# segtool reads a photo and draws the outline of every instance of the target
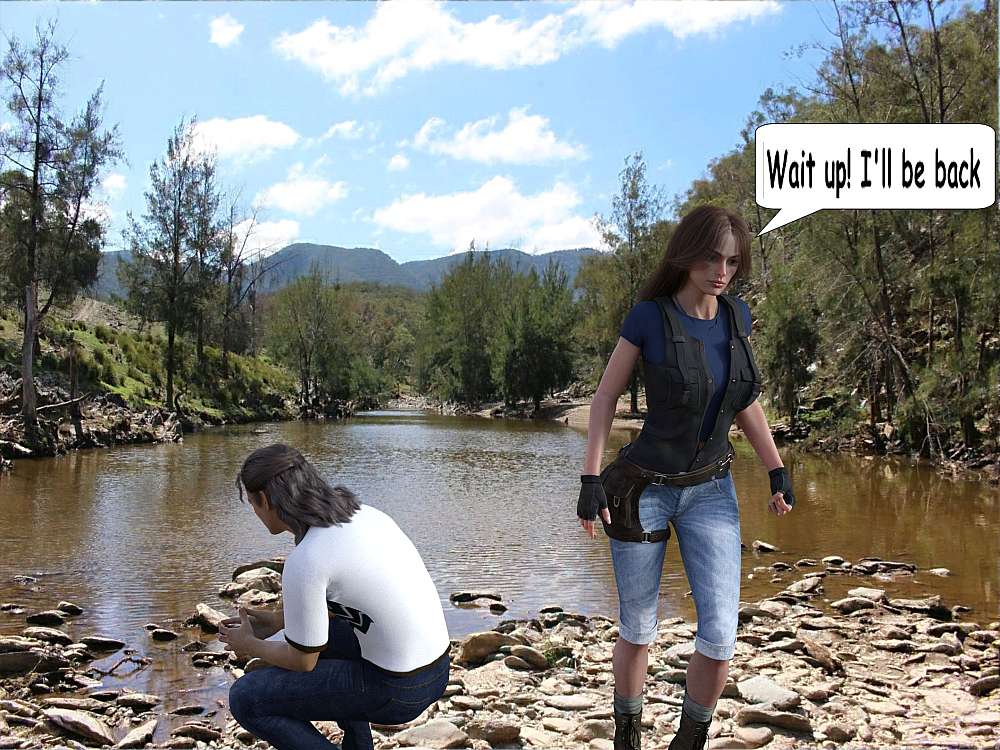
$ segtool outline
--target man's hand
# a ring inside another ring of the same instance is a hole
[[[778,467],[769,471],[770,488],[772,495],[768,505],[769,511],[781,516],[790,511],[795,503],[795,498],[790,477],[784,467]]]
[[[232,651],[241,656],[248,657],[255,655],[254,643],[258,640],[254,634],[249,615],[246,609],[241,607],[239,611],[239,619],[229,618],[221,623],[219,629],[219,638],[224,643],[227,651]]]
[[[596,537],[595,522],[599,511],[605,523],[611,524],[611,520],[606,495],[599,477],[595,475],[581,475],[581,481],[582,485],[578,501],[577,514],[581,526],[592,539]]]

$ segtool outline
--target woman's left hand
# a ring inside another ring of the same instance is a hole
[[[780,516],[788,512],[792,509],[792,506],[786,503],[782,492],[778,492],[771,496],[768,506],[769,511]]]
[[[256,640],[247,610],[241,607],[239,611],[239,623],[235,624],[231,620],[221,623],[219,629],[219,638],[224,643],[227,651],[232,651],[242,656],[249,656],[253,642]]]

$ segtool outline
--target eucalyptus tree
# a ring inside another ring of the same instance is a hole
[[[36,340],[43,321],[54,304],[67,302],[96,279],[101,248],[105,238],[104,222],[95,197],[104,171],[123,156],[116,127],[105,128],[102,117],[102,86],[92,93],[79,113],[67,120],[59,103],[63,95],[60,79],[70,54],[57,40],[55,22],[36,26],[34,40],[28,45],[11,36],[0,70],[7,110],[12,118],[10,126],[0,132],[0,193],[3,199],[0,238],[6,247],[0,253],[1,275],[9,296],[15,297],[24,320],[21,365],[22,387],[21,412],[28,430],[35,430],[37,399],[33,377]]]

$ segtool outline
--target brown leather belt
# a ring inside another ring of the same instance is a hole
[[[722,460],[692,472],[686,472],[674,474],[663,474],[649,471],[640,467],[644,477],[651,484],[677,486],[690,486],[701,483],[710,479],[722,478],[728,473],[735,454],[731,450]]]

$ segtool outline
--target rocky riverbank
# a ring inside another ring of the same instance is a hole
[[[776,592],[763,600],[741,604],[737,649],[710,734],[712,750],[752,748],[903,748],[934,747],[985,750],[1000,744],[1000,622],[985,622],[961,605],[946,606],[937,595],[918,600],[893,598],[877,586],[895,574],[915,572],[911,563],[866,558],[853,563],[831,556],[756,567],[754,575],[770,575]],[[587,748],[611,750],[611,651],[618,632],[612,619],[575,614],[553,605],[529,620],[503,620],[493,629],[452,641],[453,674],[445,696],[414,722],[401,727],[374,727],[377,748]],[[105,686],[102,679],[123,665],[146,667],[151,658],[115,639],[79,632],[73,622],[83,609],[54,599],[52,610],[27,612],[15,602],[1,605],[3,620],[23,619],[21,634],[0,637],[0,748],[97,747],[228,748],[265,747],[232,721],[222,703],[179,703],[178,696],[148,695]],[[644,716],[644,748],[666,748],[678,721],[687,663],[693,652],[694,624],[675,618],[662,622],[651,655]],[[166,643],[190,659],[190,670],[216,669],[232,679],[261,666],[221,651],[213,634],[224,614],[201,603],[183,627],[174,630],[151,623],[140,638]],[[270,606],[279,603],[281,559],[241,565],[220,594],[241,604]],[[451,597],[456,606],[488,606],[502,613],[501,597],[488,592],[457,592]],[[846,598],[824,600],[824,583],[835,577],[858,579]],[[109,671],[95,668],[95,659],[121,654]],[[319,727],[335,741],[339,734],[335,724],[322,722]],[[754,548],[766,555],[767,545],[757,541]]]

